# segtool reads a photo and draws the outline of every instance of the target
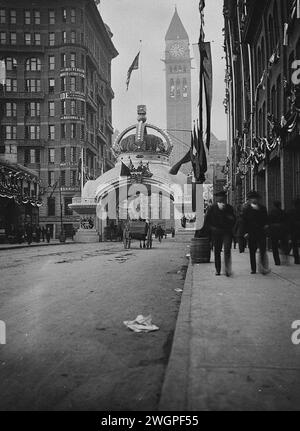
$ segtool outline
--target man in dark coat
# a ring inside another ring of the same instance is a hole
[[[257,249],[259,249],[260,255],[260,270],[263,274],[267,274],[269,272],[268,263],[266,237],[266,232],[268,225],[268,216],[266,207],[261,204],[261,196],[255,191],[250,191],[247,196],[248,201],[243,208],[242,215],[244,237],[248,239],[248,244],[250,253],[251,273],[255,275],[257,271],[256,256]]]
[[[271,240],[272,244],[272,248],[274,260],[276,266],[281,266],[281,261],[279,253],[279,245],[285,256],[289,255],[288,254],[288,236],[287,215],[285,211],[281,209],[281,202],[274,200],[272,209],[269,212],[269,233]]]
[[[294,208],[288,212],[288,219],[290,234],[292,242],[294,259],[295,259],[295,264],[300,264],[299,251],[300,231],[300,198],[299,198],[294,201]]]
[[[233,228],[235,224],[235,217],[233,207],[227,204],[227,196],[226,192],[220,192],[216,194],[216,203],[208,208],[205,220],[205,225],[209,227],[214,245],[215,261],[216,275],[219,276],[221,272],[221,253],[224,245],[225,269],[225,273],[228,278],[232,274],[231,261],[231,251],[233,236]]]

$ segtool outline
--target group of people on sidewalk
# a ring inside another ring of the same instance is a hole
[[[225,274],[228,277],[232,275],[232,265],[231,252],[234,236],[238,237],[240,253],[244,251],[247,243],[249,248],[250,258],[251,274],[257,274],[257,267],[256,254],[259,249],[259,272],[266,274],[270,273],[267,251],[267,237],[271,240],[275,265],[280,265],[281,263],[279,252],[280,247],[284,256],[288,256],[290,249],[290,243],[292,246],[295,264],[299,264],[300,217],[300,199],[294,200],[294,208],[287,212],[281,209],[281,203],[277,201],[274,202],[273,207],[268,213],[266,207],[262,205],[262,199],[258,192],[254,191],[249,192],[247,196],[247,201],[240,212],[237,217],[233,207],[227,203],[227,193],[222,191],[216,194],[216,203],[210,206],[207,211],[204,226],[210,231],[215,257],[216,276],[220,276],[221,272],[221,256],[222,250],[224,250]]]

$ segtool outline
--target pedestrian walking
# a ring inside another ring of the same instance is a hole
[[[239,251],[241,254],[245,252],[246,244],[247,242],[244,236],[243,232],[243,228],[242,213],[240,209],[237,214],[236,223],[234,227],[234,247],[236,250],[236,244],[238,244],[239,250]]]
[[[161,226],[162,225],[158,225],[156,232],[158,239],[161,244],[162,241],[162,237],[163,239],[164,232]]]
[[[49,227],[46,229],[46,239],[48,244],[50,243],[51,233],[51,231]]]
[[[289,211],[288,214],[288,223],[290,234],[292,245],[295,264],[300,264],[299,253],[300,230],[300,198],[297,198],[294,202],[294,208]]]
[[[285,211],[281,207],[281,202],[274,200],[272,209],[269,212],[269,233],[272,245],[272,250],[273,254],[274,262],[276,266],[281,266],[281,261],[279,253],[279,248],[283,251],[284,256],[288,256],[288,230],[287,215]]]
[[[220,277],[221,271],[221,256],[222,248],[224,248],[225,273],[228,278],[232,273],[232,267],[231,252],[233,236],[233,228],[236,221],[233,207],[227,204],[227,193],[222,191],[215,194],[216,200],[217,202],[208,208],[205,220],[205,225],[209,227],[214,247],[215,261],[216,275]]]
[[[26,237],[28,245],[30,245],[32,243],[33,237],[33,231],[32,226],[29,222],[26,226],[25,233],[26,231]]]
[[[243,231],[246,239],[248,239],[248,243],[250,254],[251,273],[256,274],[257,270],[256,253],[259,248],[259,271],[264,275],[270,272],[267,253],[267,239],[266,232],[268,225],[268,215],[266,207],[261,204],[261,197],[259,193],[255,191],[250,191],[247,196],[248,201],[243,208],[242,214],[243,224]]]
[[[42,241],[45,242],[46,233],[46,229],[45,226],[42,226],[41,231]]]

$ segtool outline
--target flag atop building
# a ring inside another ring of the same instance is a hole
[[[129,87],[132,72],[134,71],[132,70],[138,70],[139,68],[139,60],[140,52],[138,52],[127,73],[127,78],[126,82],[127,92]]]

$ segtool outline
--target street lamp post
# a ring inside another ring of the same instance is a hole
[[[62,201],[61,184],[61,171],[60,169],[59,182],[59,187],[60,205],[60,230],[59,241],[61,242],[65,242],[66,240],[66,238],[63,226],[63,206]]]

